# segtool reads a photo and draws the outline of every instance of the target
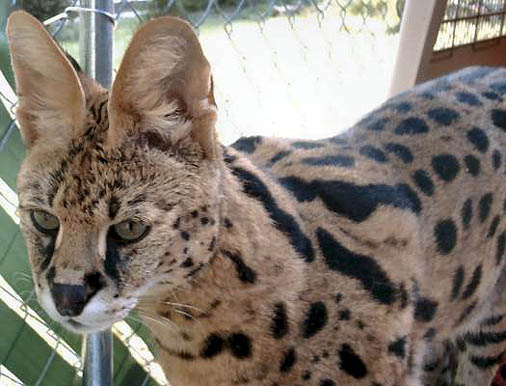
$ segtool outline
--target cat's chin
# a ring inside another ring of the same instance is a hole
[[[60,321],[60,324],[70,331],[77,334],[88,334],[103,331],[108,329],[112,327],[116,320],[110,322],[106,322],[95,325],[89,325],[85,324],[73,319],[69,319],[64,321]]]

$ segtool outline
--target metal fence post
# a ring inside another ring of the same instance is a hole
[[[81,16],[80,45],[81,62],[85,71],[105,87],[110,88],[112,77],[113,30],[114,21],[112,17],[113,11],[113,0],[81,0],[81,7],[94,10],[86,12],[81,12]],[[83,386],[113,386],[113,340],[111,330],[101,332],[87,335],[83,339],[83,358],[84,362],[83,375]]]

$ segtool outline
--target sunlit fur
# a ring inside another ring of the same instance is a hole
[[[488,385],[506,348],[506,330],[505,227],[500,222],[504,200],[504,164],[489,154],[506,146],[506,141],[484,110],[503,105],[480,97],[483,104],[476,108],[455,102],[453,92],[484,93],[505,74],[502,70],[472,69],[444,80],[451,86],[444,88],[436,81],[389,102],[358,124],[348,135],[314,142],[251,137],[237,142],[233,148],[221,147],[215,136],[216,113],[209,67],[190,25],[172,17],[149,22],[135,34],[109,94],[73,67],[39,24],[26,13],[15,13],[10,18],[8,32],[17,86],[23,97],[17,112],[28,152],[18,176],[21,224],[27,245],[39,301],[49,315],[77,333],[105,329],[136,307],[159,345],[158,357],[172,385],[401,385],[433,385],[443,381],[469,385]],[[79,285],[88,280],[98,283],[100,288],[76,317],[61,316],[47,283]],[[481,175],[474,176],[462,167],[453,182],[438,177],[431,163],[440,153],[472,153],[481,160]],[[126,220],[146,223],[151,229],[139,242],[119,246],[111,236],[111,226]],[[35,229],[29,213],[36,208],[57,216],[60,226],[57,236],[47,236]],[[478,154],[465,134],[474,123],[487,129],[487,149]],[[474,200],[475,216],[468,229],[460,224],[461,209],[467,196]],[[413,172],[422,167],[433,180],[432,192],[413,183]],[[466,118],[456,126],[433,122],[449,108]],[[481,223],[478,201],[490,192],[496,195]],[[404,145],[417,161],[406,162],[402,153],[388,150],[389,141]],[[455,232],[437,232],[437,224],[449,219],[455,223]],[[45,47],[45,66],[31,65],[38,60],[36,47]],[[427,127],[408,125],[404,114],[419,117]],[[385,128],[370,128],[371,122],[384,122]],[[481,74],[472,88],[466,79]],[[435,111],[436,118],[427,118],[426,111]],[[399,126],[407,133],[395,134]]]

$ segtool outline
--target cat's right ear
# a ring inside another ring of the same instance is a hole
[[[65,55],[39,21],[24,11],[18,11],[11,14],[9,18],[7,28],[12,66],[16,82],[16,89],[19,99],[16,113],[23,139],[28,150],[39,138],[45,137],[66,140],[71,138],[82,127],[85,117],[85,96],[78,75]]]

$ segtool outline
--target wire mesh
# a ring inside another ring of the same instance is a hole
[[[448,0],[443,21],[442,21],[435,46],[434,51],[450,50],[455,47],[487,41],[492,41],[506,35],[506,30],[504,26],[504,22],[506,11],[506,0]]]
[[[117,68],[130,37],[143,21],[156,16],[169,14],[185,18],[195,27],[214,72],[216,98],[220,114],[218,129],[222,142],[229,143],[242,135],[256,134],[308,138],[318,138],[335,135],[386,98],[394,58],[404,0],[116,0],[111,14],[115,21],[114,55],[113,66]],[[16,102],[12,74],[6,60],[0,63],[0,218],[0,319],[3,325],[12,324],[9,339],[0,339],[0,384],[57,385],[80,384],[82,380],[81,341],[50,320],[37,303],[16,213],[15,176],[23,156],[22,144],[14,116]],[[115,384],[135,385],[166,384],[163,374],[156,362],[149,335],[134,315],[129,320],[114,326],[115,346]],[[50,31],[66,51],[79,60],[80,9],[85,3],[61,0],[60,12],[42,17]],[[8,10],[27,6],[28,0],[9,1]],[[20,359],[23,355],[37,358],[28,364]],[[7,52],[0,38],[0,52],[5,59]]]

